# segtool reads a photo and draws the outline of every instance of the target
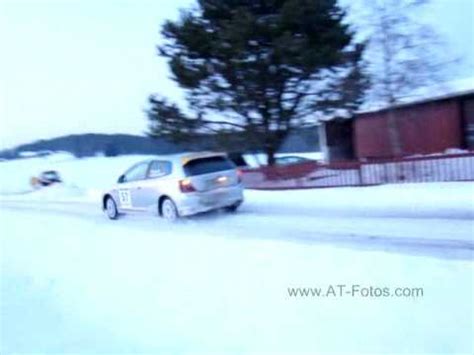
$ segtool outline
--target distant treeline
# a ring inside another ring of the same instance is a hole
[[[0,159],[16,159],[26,152],[37,152],[60,151],[68,152],[79,158],[98,155],[113,156],[133,154],[171,154],[186,151],[211,150],[225,150],[231,152],[241,152],[260,151],[246,142],[244,138],[234,133],[224,137],[220,136],[207,135],[197,136],[191,141],[177,143],[165,137],[154,138],[142,136],[123,134],[90,134],[69,135],[46,140],[42,140],[18,146],[12,149],[0,151]],[[310,152],[319,150],[318,136],[315,127],[297,131],[288,137],[281,148],[281,152]]]

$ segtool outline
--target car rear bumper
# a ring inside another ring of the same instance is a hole
[[[180,200],[176,202],[178,210],[180,216],[187,216],[208,211],[233,205],[243,201],[243,189],[241,184],[231,187],[216,189],[208,192],[200,193],[191,193],[183,195]]]

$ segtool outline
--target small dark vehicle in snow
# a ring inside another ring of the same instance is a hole
[[[43,187],[62,182],[62,180],[58,172],[54,170],[43,171],[38,177],[33,177],[31,180],[31,184],[35,187]]]

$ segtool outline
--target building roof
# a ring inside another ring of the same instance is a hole
[[[419,97],[413,100],[402,102],[391,107],[392,108],[396,109],[418,105],[457,98],[474,95],[474,89],[468,89],[466,90],[460,90],[442,94],[440,95],[429,96]],[[357,115],[363,114],[370,113],[380,112],[389,109],[389,106],[386,105],[382,106],[370,108],[363,110],[357,112]]]

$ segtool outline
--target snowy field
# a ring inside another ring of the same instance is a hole
[[[133,215],[111,222],[104,217],[97,203],[101,189],[106,188],[130,165],[143,157],[92,158],[76,160],[68,156],[0,162],[1,300],[0,354],[27,353],[83,354],[88,353],[146,353],[150,354],[199,353],[305,353],[309,354],[336,353],[473,354],[473,323],[474,183],[447,183],[388,185],[375,187],[273,192],[265,191],[246,191],[246,202],[237,214],[212,213],[169,224],[152,215]],[[298,287],[327,290],[338,285],[348,289],[356,288],[423,289],[423,296],[385,297],[356,294],[291,297],[288,289]],[[30,193],[28,183],[30,177],[46,169],[57,169],[66,182],[62,185]]]

